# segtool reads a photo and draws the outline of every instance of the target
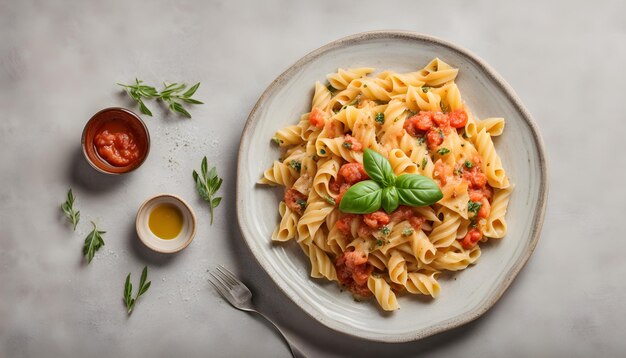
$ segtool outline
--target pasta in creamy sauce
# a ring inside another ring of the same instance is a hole
[[[302,115],[298,123],[279,130],[273,139],[283,150],[282,157],[263,173],[260,183],[285,187],[285,195],[279,206],[280,222],[271,236],[277,242],[295,240],[310,260],[312,277],[337,281],[358,297],[374,296],[381,308],[388,311],[399,308],[397,294],[403,292],[437,297],[440,291],[438,276],[443,270],[458,271],[476,263],[481,254],[479,243],[504,237],[507,229],[505,216],[512,187],[491,139],[503,133],[505,120],[497,117],[480,120],[465,106],[455,80],[459,71],[437,58],[417,72],[399,73],[389,71],[373,74],[374,68],[341,69],[327,76],[328,85],[316,82],[310,112]],[[388,158],[395,175],[417,174],[434,179],[444,196],[434,205],[417,207],[401,206],[391,213],[380,210],[364,215],[343,213],[338,208],[343,195],[350,186],[369,178],[363,167],[363,150],[367,147]]]

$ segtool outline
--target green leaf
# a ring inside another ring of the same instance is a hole
[[[450,151],[448,148],[443,147],[439,149],[438,148],[437,153],[442,156],[447,154],[451,152]]]
[[[215,198],[211,201],[211,205],[214,209],[215,208],[220,204],[222,198],[221,197],[217,197]]]
[[[141,113],[145,114],[149,116],[152,116],[152,113],[144,103],[143,101],[139,100],[138,102],[140,106],[140,109]]]
[[[183,108],[181,104],[177,102],[171,102],[169,107],[172,111],[180,114],[188,118],[191,118],[191,114]]]
[[[142,295],[146,292],[147,292],[151,285],[151,280],[144,285],[142,285],[140,290],[137,296],[138,297]]]
[[[216,167],[212,167],[208,173],[206,177],[211,180],[217,178],[217,172]]]
[[[362,181],[350,187],[345,193],[340,203],[339,208],[342,212],[358,214],[364,214],[371,213],[379,209],[381,205],[382,195],[382,189],[379,184],[372,180],[365,180],[367,181]]]
[[[146,265],[142,271],[142,274],[141,274],[139,287],[143,287],[147,278],[147,267]]]
[[[405,174],[400,176],[396,180],[396,187],[398,194],[400,204],[411,206],[423,206],[435,203],[443,198],[443,194],[437,184],[430,178],[416,174]]]
[[[383,188],[381,203],[383,208],[387,213],[391,213],[398,208],[399,204],[399,198],[397,190],[394,186]]]
[[[97,230],[96,224],[92,221],[93,230],[86,236],[83,248],[83,252],[89,264],[91,262],[95,254],[95,252],[99,250],[104,245],[104,241],[101,235],[105,233],[105,231],[101,231]]]
[[[206,180],[208,172],[208,163],[207,158],[208,157],[204,156],[201,163],[201,172],[203,177]]]
[[[198,100],[190,98],[181,98],[181,100],[187,103],[194,104],[203,104],[205,103]]]
[[[214,184],[212,184],[210,189],[211,195],[217,192],[220,188],[223,182],[223,179],[221,178],[216,178]]]
[[[202,182],[201,178],[197,177],[196,182],[196,187],[198,192],[202,199],[206,201],[210,201],[209,193],[206,187],[205,183]]]
[[[194,85],[186,91],[183,95],[183,97],[191,97],[196,91],[199,88],[200,84],[201,83],[197,83]]]
[[[132,295],[132,285],[130,282],[130,278],[131,274],[129,273],[126,279],[124,287],[124,300],[127,307],[127,309],[130,305],[130,303]]]
[[[365,170],[371,179],[385,187],[394,185],[395,179],[395,175],[389,162],[384,156],[371,149],[368,148],[364,150],[363,162]]]

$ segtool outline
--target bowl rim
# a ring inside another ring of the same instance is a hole
[[[135,229],[138,239],[148,248],[156,252],[167,254],[176,253],[186,248],[194,240],[197,228],[197,220],[194,212],[190,205],[183,199],[177,195],[166,193],[162,193],[153,196],[145,200],[140,206],[137,211],[135,222]],[[139,225],[140,215],[148,204],[163,197],[171,198],[181,203],[190,214],[191,218],[191,225],[192,229],[188,237],[183,243],[182,245],[171,250],[166,250],[155,246],[148,240],[143,238],[143,236],[139,230]]]
[[[91,116],[89,120],[86,122],[81,135],[81,149],[86,160],[90,166],[99,172],[110,175],[120,175],[132,172],[143,165],[149,154],[151,145],[150,134],[146,124],[137,114],[128,109],[121,107],[108,107],[103,109],[102,109]],[[131,168],[126,170],[118,172],[111,172],[98,167],[92,160],[87,153],[86,142],[87,130],[92,122],[99,116],[102,114],[111,111],[119,111],[124,112],[139,122],[144,131],[146,138],[146,152],[140,161],[135,166],[129,165],[121,168]]]
[[[279,75],[263,92],[249,114],[242,132],[238,153],[236,190],[238,223],[245,243],[257,262],[285,295],[308,315],[333,331],[361,339],[389,343],[400,343],[414,341],[461,326],[477,319],[492,307],[498,301],[527,262],[537,245],[543,225],[547,202],[548,190],[548,166],[543,139],[532,116],[524,106],[511,86],[489,65],[482,59],[470,51],[440,38],[415,32],[402,30],[379,30],[358,33],[335,40],[312,51],[301,58]],[[487,298],[484,304],[462,314],[440,322],[423,329],[400,334],[381,335],[364,332],[359,334],[341,329],[333,320],[329,320],[318,310],[306,302],[297,300],[297,295],[281,283],[273,269],[259,258],[260,253],[256,252],[247,242],[253,235],[244,216],[241,199],[244,188],[241,174],[243,170],[243,148],[247,141],[248,134],[260,108],[269,96],[303,66],[313,61],[325,53],[334,49],[375,39],[402,39],[430,43],[445,47],[461,55],[469,61],[473,61],[499,88],[512,103],[530,129],[537,149],[539,159],[540,177],[537,208],[533,218],[534,225],[530,236],[531,240],[528,249],[518,258],[505,277],[495,288],[494,293]]]

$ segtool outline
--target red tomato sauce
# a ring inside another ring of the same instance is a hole
[[[464,109],[459,109],[449,113],[426,111],[421,111],[417,114],[407,119],[404,124],[404,128],[409,135],[416,137],[424,135],[427,141],[428,146],[431,150],[439,146],[443,142],[445,135],[449,134],[453,127],[455,129],[463,128],[467,122],[468,118],[467,114]]]
[[[368,279],[374,267],[367,263],[367,256],[364,252],[357,250],[352,251],[346,251],[339,255],[335,263],[336,270],[339,282],[357,296],[367,297],[371,295],[371,291],[368,289],[367,284]]]
[[[121,167],[129,166],[139,159],[141,155],[141,149],[145,146],[143,137],[139,136],[134,129],[127,124],[124,120],[113,119],[102,124],[96,132],[93,142],[95,149],[99,156],[112,166]]]

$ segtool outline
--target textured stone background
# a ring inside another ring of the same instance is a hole
[[[286,328],[310,356],[373,356],[387,354],[437,357],[616,356],[625,352],[626,245],[620,223],[626,210],[624,138],[626,127],[624,116],[626,70],[626,3],[622,1],[308,1],[16,1],[1,0],[0,5],[0,327],[0,357],[125,357],[288,356],[287,347],[265,322],[230,308],[207,284],[207,269],[218,262],[234,268],[253,289],[260,308]],[[369,343],[334,333],[312,320],[283,296],[251,257],[238,232],[235,216],[234,189],[236,150],[244,121],[259,95],[274,78],[304,54],[332,40],[358,32],[378,29],[403,29],[434,35],[463,46],[485,59],[512,85],[537,121],[545,139],[550,165],[551,190],[543,235],[531,260],[498,304],[482,318],[464,327],[417,342],[395,345]],[[192,109],[193,120],[181,119],[152,104],[155,116],[146,119],[153,138],[152,152],[143,167],[132,175],[114,178],[101,176],[87,166],[80,154],[80,135],[86,119],[103,107],[120,105],[135,109],[114,83],[131,81],[136,75],[148,81],[202,81],[197,97],[207,102]],[[194,243],[178,255],[165,257],[153,254],[136,242],[133,223],[136,209],[145,198],[161,191],[179,194],[190,202],[201,219]],[[214,226],[208,226],[208,209],[195,193],[189,176],[205,153],[226,179]],[[132,317],[126,317],[121,300],[124,277],[130,270],[137,281],[142,266],[149,265],[152,290],[140,300]],[[88,267],[81,260],[81,246],[91,219],[107,231],[106,244]],[[65,222],[58,208],[69,186],[74,189],[83,220],[74,234]]]

